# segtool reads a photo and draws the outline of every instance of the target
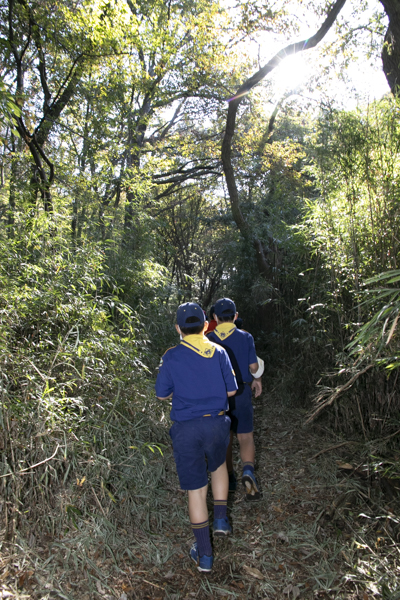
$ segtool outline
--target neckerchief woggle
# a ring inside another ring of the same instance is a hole
[[[221,341],[225,340],[226,339],[237,329],[235,324],[231,322],[226,322],[218,325],[217,326],[213,331]]]
[[[191,335],[186,335],[180,344],[185,346],[203,357],[207,358],[211,358],[214,354],[215,350],[215,344],[209,340],[202,334],[189,334]]]

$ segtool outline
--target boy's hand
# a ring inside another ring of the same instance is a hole
[[[254,390],[255,390],[255,396],[256,398],[261,395],[262,391],[262,385],[261,378],[257,378],[259,379],[254,379],[251,385],[251,389]]]

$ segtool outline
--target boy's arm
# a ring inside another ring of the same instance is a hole
[[[254,338],[249,334],[249,368],[250,372],[254,375],[259,369],[258,358],[256,354],[255,346],[254,342]],[[253,381],[251,385],[251,389],[255,391],[255,397],[261,396],[262,390],[262,386],[261,377],[253,378]]]
[[[164,362],[165,354],[160,362],[159,369],[155,386],[156,397],[160,400],[167,400],[171,398],[173,394],[174,385],[168,369]]]
[[[255,392],[255,396],[256,398],[261,395],[262,391],[262,387],[261,376],[260,378],[254,379],[251,385],[251,389],[253,390],[254,388]],[[249,366],[250,371],[252,374],[256,373],[259,367],[258,362],[256,363],[251,363]]]

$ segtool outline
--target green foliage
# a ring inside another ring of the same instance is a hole
[[[317,396],[315,413],[343,396],[343,402],[335,404],[335,426],[347,432],[359,430],[364,437],[371,435],[378,426],[387,427],[381,433],[390,432],[398,426],[398,405],[395,375],[385,378],[399,366],[397,330],[398,298],[399,226],[398,198],[400,157],[399,146],[399,109],[397,100],[386,99],[352,113],[329,111],[321,116],[310,146],[311,154],[304,174],[313,185],[305,201],[304,219],[295,229],[300,243],[310,248],[311,254],[300,274],[303,280],[303,290],[295,327],[308,337],[313,364],[318,364],[321,371],[329,371]],[[380,371],[382,366],[387,367],[384,376]]]
[[[163,410],[155,400],[147,401],[154,391],[148,389],[149,336],[140,314],[124,301],[124,293],[108,272],[113,247],[102,246],[82,236],[78,245],[65,234],[69,220],[63,214],[63,202],[59,201],[58,212],[50,217],[41,212],[26,222],[14,222],[14,238],[7,240],[7,230],[1,230],[0,260],[0,446],[2,450],[0,464],[0,490],[6,503],[5,516],[6,535],[14,536],[13,527],[24,529],[30,519],[39,519],[48,532],[75,529],[79,532],[92,514],[91,501],[111,502],[118,513],[122,502],[136,510],[137,486],[145,485],[148,490],[155,488],[164,468],[165,429],[156,428]],[[154,299],[154,280],[158,275],[149,261],[135,265],[135,283],[141,291],[150,290],[149,295]],[[48,517],[58,500],[55,492],[62,485],[67,501],[62,500],[53,517]],[[11,516],[14,503],[24,509],[15,521]]]
[[[193,294],[206,299],[221,281],[231,234],[230,223],[212,191],[219,185],[219,124],[204,123],[203,114],[214,117],[227,93],[231,68],[225,37],[233,32],[228,14],[215,2],[134,2],[94,3],[89,1],[40,3],[29,2],[0,5],[0,30],[6,50],[0,64],[18,109],[12,105],[21,137],[16,140],[5,126],[0,213],[0,346],[1,394],[0,445],[3,451],[0,484],[7,500],[36,504],[35,485],[43,480],[49,496],[52,486],[90,479],[96,492],[117,499],[129,488],[133,466],[144,463],[137,479],[147,481],[153,451],[161,446],[166,429],[152,431],[152,419],[141,414],[154,390],[147,383],[166,348],[177,341],[173,323],[179,299]],[[86,508],[72,497],[64,513],[73,527],[79,527]],[[173,247],[173,207],[182,201],[176,215],[184,253]],[[178,100],[187,107],[182,123],[170,115]],[[122,472],[110,474],[109,463],[123,462]],[[206,183],[198,185],[199,176],[213,177],[209,192]],[[154,401],[148,410],[161,418],[163,412]],[[171,275],[170,265],[188,259]],[[11,101],[2,87],[0,102]],[[237,77],[243,67],[236,55]],[[21,471],[31,477],[21,483]],[[82,460],[86,461],[87,471],[82,476]],[[185,229],[194,219],[190,235]]]
[[[360,323],[369,321],[356,337],[353,350],[397,366],[384,352],[387,347],[396,349],[397,291],[385,298],[373,276],[398,267],[399,108],[389,102],[364,113],[329,113],[314,125],[294,105],[285,105],[272,133],[264,93],[244,102],[234,148],[241,207],[250,232],[246,239],[240,238],[223,190],[220,149],[228,96],[247,77],[255,59],[239,47],[244,37],[273,28],[287,34],[286,26],[294,27],[285,0],[277,12],[257,0],[245,3],[229,12],[218,0],[95,2],[84,0],[46,3],[26,1],[0,4],[1,68],[8,84],[0,84],[1,135],[4,143],[0,213],[0,357],[1,385],[0,446],[4,453],[0,483],[7,500],[27,505],[42,488],[36,484],[77,486],[61,510],[70,527],[80,530],[98,494],[117,507],[124,502],[129,516],[134,512],[135,496],[150,485],[156,496],[158,482],[164,475],[164,409],[153,399],[152,378],[162,353],[178,340],[173,325],[177,305],[184,300],[197,300],[207,309],[219,295],[231,295],[268,361],[293,397],[303,397],[324,367],[343,349]],[[254,252],[254,239],[258,239],[269,271],[260,277]],[[363,285],[367,279],[372,301],[361,305]],[[298,224],[306,203],[306,217],[294,236],[292,225]],[[29,483],[21,482],[20,473],[30,472]],[[17,121],[19,140],[12,130]],[[46,204],[37,201],[39,191]]]
[[[106,398],[113,394],[121,382],[132,381],[135,372],[145,369],[141,359],[140,345],[144,335],[135,325],[137,317],[130,307],[120,300],[120,291],[106,273],[105,253],[87,240],[78,247],[69,247],[62,236],[51,231],[54,224],[33,220],[30,229],[19,229],[20,238],[1,245],[1,297],[2,317],[0,334],[4,406],[17,413],[23,421],[27,414],[35,415],[43,430],[61,425],[76,426],[85,421],[86,411],[94,406],[93,393]]]
[[[393,286],[400,281],[400,270],[393,270],[388,272],[382,273],[365,281],[363,293],[367,298],[361,305],[374,315],[363,325],[358,330],[353,341],[348,344],[348,348],[352,351],[349,354],[375,361],[379,365],[384,365],[389,372],[400,367],[399,344],[397,329],[400,307],[400,288]]]
[[[338,315],[343,326],[347,326],[352,330],[369,314],[361,309],[361,286],[366,280],[388,269],[396,268],[399,250],[398,239],[400,223],[397,212],[399,179],[398,108],[396,101],[387,100],[369,108],[368,112],[348,113],[331,112],[324,116],[315,138],[314,157],[306,172],[314,179],[319,192],[318,198],[307,200],[308,207],[302,230],[307,236],[325,274],[325,287],[323,303]]]
[[[162,212],[157,219],[159,248],[163,263],[168,268],[171,278],[169,296],[172,301],[178,303],[190,300],[197,301],[206,308],[211,306],[225,272],[234,261],[232,253],[232,246],[235,242],[235,236],[230,227],[229,217],[219,197],[192,186],[175,195],[173,203]]]
[[[6,140],[6,130],[9,130],[14,136],[18,136],[15,126],[15,118],[20,116],[21,112],[19,107],[15,102],[13,97],[9,92],[2,78],[0,76],[0,125],[1,135],[0,140],[3,144]]]
[[[121,249],[118,253],[112,253],[108,259],[109,269],[118,284],[121,294],[121,299],[134,310],[138,317],[134,327],[141,339],[141,353],[142,359],[152,374],[159,363],[160,358],[167,348],[176,344],[176,332],[173,326],[176,307],[170,308],[168,302],[172,293],[169,275],[167,269],[161,264],[153,260],[149,257],[137,258],[128,250]]]

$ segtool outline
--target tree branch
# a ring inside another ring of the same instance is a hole
[[[31,13],[31,11],[29,8],[29,20],[31,27],[34,41],[38,51],[39,61],[38,69],[40,75],[40,79],[44,96],[44,102],[43,111],[45,114],[51,102],[51,94],[48,85],[46,69],[46,63],[45,56],[43,50],[39,27],[35,22]]]
[[[161,185],[166,184],[184,181],[187,179],[191,178],[195,175],[202,174],[215,174],[220,175],[221,173],[213,171],[217,165],[218,166],[219,162],[212,165],[198,165],[191,168],[185,170],[186,165],[179,168],[173,171],[166,173],[159,174],[153,175],[153,180],[156,180],[157,185]]]
[[[80,54],[74,61],[67,75],[58,92],[56,97],[48,109],[44,114],[41,120],[35,130],[35,135],[39,145],[43,145],[47,138],[54,123],[58,118],[64,108],[68,103],[72,96],[75,90],[77,82],[83,68],[82,62],[84,58],[84,54]]]
[[[27,468],[21,470],[17,472],[11,472],[1,475],[0,474],[0,478],[8,477],[9,476],[14,475],[19,475],[27,472],[52,460],[56,455],[60,446],[57,443],[57,446],[54,452],[51,456],[46,459]]]
[[[336,0],[326,19],[316,34],[307,39],[289,45],[281,50],[263,67],[241,85],[233,97],[228,100],[229,104],[225,132],[222,144],[221,156],[231,205],[232,215],[242,235],[247,238],[251,238],[251,232],[240,208],[239,197],[232,161],[232,139],[234,134],[237,111],[240,104],[247,94],[288,55],[313,48],[322,40],[335,21],[346,0]],[[264,254],[261,242],[257,240],[252,240],[256,251],[257,261],[260,273],[265,276],[270,270]]]
[[[334,391],[330,390],[321,392],[317,397],[315,401],[316,403],[321,402],[321,403],[309,416],[305,422],[305,424],[308,424],[316,418],[322,411],[333,403],[342,393],[350,388],[356,380],[370,369],[377,365],[374,364],[368,364],[365,368],[360,371],[356,373],[344,384],[335,390]],[[328,397],[324,399],[328,392]]]

